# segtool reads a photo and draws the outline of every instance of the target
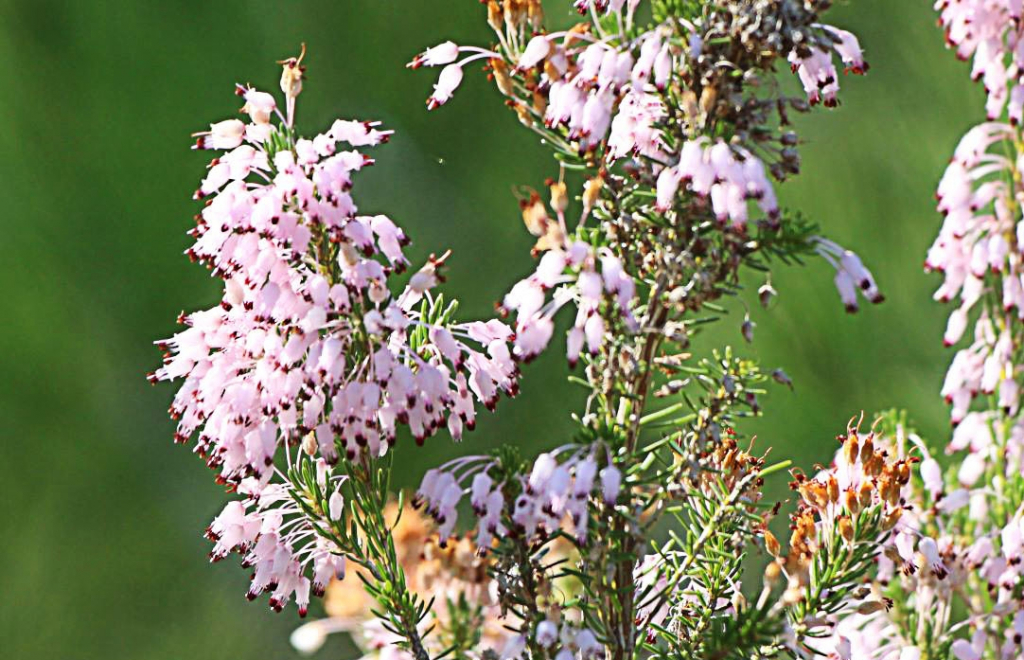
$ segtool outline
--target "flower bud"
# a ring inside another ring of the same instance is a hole
[[[557,640],[558,634],[558,628],[557,624],[549,620],[545,620],[538,624],[535,637],[537,644],[544,648],[548,648]]]
[[[786,372],[781,369],[775,369],[771,375],[773,379],[778,383],[789,387],[792,391],[793,387],[793,382]]]
[[[748,343],[752,343],[754,339],[754,329],[756,324],[751,320],[748,313],[745,317],[741,327],[741,334]]]
[[[532,108],[537,114],[542,116],[546,113],[548,105],[548,99],[546,95],[538,91],[535,91],[532,96]],[[527,124],[528,128],[531,124]]]
[[[528,200],[524,200],[521,204],[523,221],[529,232],[533,235],[538,237],[545,234],[549,220],[548,214],[540,197],[534,191]]]
[[[551,43],[548,37],[543,35],[539,35],[532,38],[528,43],[517,65],[518,70],[525,70],[530,69],[539,64],[547,58],[552,50]]]
[[[527,19],[530,25],[531,29],[535,32],[540,30],[544,21],[544,14],[541,0],[527,0]]]
[[[897,481],[902,485],[909,483],[911,476],[910,463],[903,461],[896,466],[897,472]]]
[[[865,474],[870,477],[879,475],[883,470],[885,466],[884,460],[879,453],[873,453],[863,464],[863,469]]]
[[[318,448],[318,443],[315,434],[311,432],[304,436],[301,445],[303,452],[310,457],[315,456]]]
[[[534,121],[529,108],[526,104],[515,102],[513,107],[521,124],[526,127],[529,128],[533,126]]]
[[[311,655],[315,653],[325,644],[328,632],[327,627],[322,621],[314,621],[303,625],[293,631],[289,639],[292,646],[300,653],[304,655]]]
[[[328,503],[329,514],[332,520],[337,521],[341,520],[344,509],[344,496],[339,491],[335,491],[330,497]]]
[[[501,6],[497,0],[488,0],[487,5],[487,19],[488,23],[493,30],[500,33],[503,32],[503,14]]]
[[[889,475],[882,475],[879,488],[881,498],[891,505],[896,505],[900,499],[900,485]]]
[[[758,289],[758,297],[761,305],[765,308],[769,306],[771,299],[777,295],[777,291],[772,286],[770,281],[768,281]]]
[[[832,474],[830,474],[827,484],[827,492],[829,501],[834,504],[839,501],[839,486],[836,477]]]

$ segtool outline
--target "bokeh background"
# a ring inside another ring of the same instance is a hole
[[[300,103],[300,122],[311,132],[325,128],[335,116],[381,119],[398,133],[356,187],[361,208],[391,213],[414,239],[415,257],[451,246],[450,290],[462,298],[465,317],[485,315],[513,281],[530,270],[530,238],[521,226],[511,188],[522,184],[538,186],[557,170],[543,147],[520,127],[482,77],[470,75],[451,104],[429,115],[423,107],[434,76],[402,67],[421,47],[448,39],[477,44],[490,38],[475,0],[409,0],[153,2],[42,0],[1,0],[0,16],[0,430],[0,658],[89,660],[210,658],[285,659],[296,657],[286,640],[297,621],[293,609],[280,616],[243,599],[247,575],[229,562],[209,566],[201,533],[224,499],[200,461],[170,440],[173,426],[164,413],[174,388],[149,386],[144,377],[160,360],[152,341],[172,333],[177,312],[215,303],[219,286],[182,255],[196,205],[190,198],[208,157],[189,151],[189,133],[236,112],[235,81],[276,89],[277,60],[308,44],[309,79]],[[796,382],[795,393],[778,387],[764,403],[768,414],[745,429],[805,467],[827,460],[849,415],[892,406],[907,407],[921,430],[940,442],[948,432],[946,411],[937,394],[949,355],[940,346],[946,310],[929,299],[937,279],[922,273],[923,255],[939,224],[931,194],[958,136],[982,115],[982,90],[968,81],[968,69],[945,50],[927,1],[860,0],[837,5],[829,21],[859,33],[873,67],[867,78],[843,78],[842,107],[799,118],[805,172],[779,191],[784,204],[802,209],[838,241],[862,252],[889,300],[847,318],[831,284],[831,269],[822,262],[775,273],[779,302],[767,314],[756,309],[757,349],[767,366],[783,366]],[[460,449],[437,437],[423,451],[402,447],[403,483],[413,485],[427,467],[458,451],[516,443],[528,448],[556,441],[569,430],[568,405],[579,395],[565,383],[563,359],[555,349],[527,369],[522,395],[483,421]],[[740,343],[738,316],[716,327],[716,341]],[[568,18],[569,0],[546,2],[552,16]],[[321,657],[340,657],[343,648],[332,641]]]

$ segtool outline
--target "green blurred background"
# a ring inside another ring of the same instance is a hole
[[[177,312],[214,304],[220,287],[182,255],[196,205],[190,198],[208,157],[190,152],[190,133],[236,112],[235,81],[276,90],[277,59],[296,53],[301,40],[309,45],[309,79],[300,103],[300,121],[309,133],[327,127],[334,116],[381,119],[398,134],[376,154],[380,164],[359,176],[357,199],[363,209],[390,213],[414,239],[413,257],[451,246],[450,290],[463,298],[465,316],[483,316],[517,277],[529,272],[531,238],[523,230],[511,191],[514,185],[539,185],[557,170],[542,146],[515,121],[480,75],[470,75],[451,104],[430,115],[423,109],[434,75],[402,67],[422,47],[450,38],[468,44],[489,40],[480,5],[474,0],[404,0],[163,2],[4,0],[0,2],[0,224],[0,287],[5,313],[0,328],[0,415],[4,435],[0,460],[0,658],[175,660],[188,657],[272,659],[294,658],[286,637],[297,621],[293,608],[280,616],[243,599],[247,575],[230,562],[209,566],[201,532],[225,499],[200,461],[171,440],[173,425],[164,414],[174,388],[149,386],[144,377],[160,360],[152,341],[172,333]],[[889,299],[851,318],[843,312],[824,262],[776,273],[779,301],[768,314],[756,309],[757,347],[767,367],[783,366],[796,382],[796,393],[777,387],[765,402],[766,416],[746,427],[780,456],[793,456],[803,466],[829,459],[836,434],[856,411],[908,407],[922,430],[940,442],[948,431],[946,411],[937,394],[949,355],[940,346],[946,310],[929,300],[937,279],[921,273],[922,258],[940,222],[931,202],[934,185],[961,132],[982,117],[982,91],[944,47],[928,2],[864,0],[837,5],[829,20],[859,33],[873,67],[867,78],[843,78],[842,107],[800,118],[805,173],[779,191],[785,205],[801,208],[835,239],[861,252]],[[569,428],[568,404],[579,397],[566,383],[559,349],[527,367],[522,396],[482,422],[461,448],[437,437],[419,452],[403,448],[406,485],[446,456],[510,442],[531,448],[561,439]],[[740,343],[738,316],[717,327],[716,341]],[[569,0],[546,3],[556,18],[568,18]],[[323,655],[338,657],[341,646],[334,640]]]

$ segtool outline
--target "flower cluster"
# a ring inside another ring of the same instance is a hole
[[[760,473],[765,464],[765,460],[740,447],[733,430],[727,427],[724,432],[701,457],[701,465],[703,469],[696,473],[695,484],[701,492],[711,495],[718,489],[724,489],[729,492],[737,491],[737,498],[746,510],[755,512],[762,497],[761,489],[763,482]]]
[[[596,660],[604,655],[605,650],[590,629],[577,627],[568,623],[545,619],[536,626],[532,638],[536,645],[545,650],[555,660]],[[501,658],[518,658],[522,657],[529,641],[525,635],[520,635],[510,639],[501,652]]]
[[[722,223],[731,223],[734,228],[740,229],[746,226],[748,218],[748,200],[755,199],[770,221],[778,221],[779,208],[773,189],[767,178],[762,162],[745,149],[733,147],[721,140],[711,144],[700,141],[690,141],[683,144],[680,150],[678,164],[674,167],[667,167],[660,172],[657,185],[658,208],[665,210],[671,208],[680,185],[687,184],[696,196],[709,197],[717,220]]]
[[[764,128],[773,112],[785,126],[787,107],[800,111],[819,102],[834,107],[839,80],[834,58],[842,60],[848,72],[863,74],[868,67],[853,34],[819,22],[814,2],[798,8],[786,3],[744,3],[672,26],[633,27],[635,2],[577,2],[580,11],[616,16],[619,31],[605,32],[600,21],[578,23],[567,30],[545,33],[534,3],[487,1],[488,17],[499,43],[490,49],[445,42],[415,56],[409,67],[443,67],[427,106],[433,109],[447,102],[461,83],[466,65],[485,60],[493,81],[524,125],[546,137],[560,151],[590,167],[619,168],[640,184],[626,184],[656,191],[652,211],[670,218],[708,216],[720,227],[743,235],[753,223],[778,228],[781,212],[769,174],[780,180],[798,170],[797,135]],[[808,99],[753,96],[738,77],[722,72],[737,69],[751,78],[759,68],[770,72],[772,57],[788,61],[803,83]],[[542,248],[565,247],[567,230],[561,208],[558,223],[527,222]],[[588,180],[582,194],[584,221],[605,187],[604,169]],[[847,274],[836,280],[847,308],[851,307]],[[722,34],[743,47],[739,52],[722,45]],[[760,207],[761,218],[753,216],[751,206]]]
[[[986,112],[989,119],[999,118],[1008,104],[1008,113],[1011,121],[1020,122],[1024,108],[1024,54],[1020,50],[1022,35],[1021,20],[1024,8],[1018,0],[937,0],[935,7],[940,13],[939,21],[946,34],[947,44],[956,50],[957,57],[964,60],[973,58],[972,79],[983,81],[988,97]]]
[[[527,124],[531,114],[549,127],[562,126],[584,152],[596,148],[606,136],[622,101],[631,110],[647,106],[646,124],[653,125],[657,109],[642,102],[646,86],[665,91],[676,68],[698,67],[703,56],[710,59],[711,53],[705,51],[705,35],[692,26],[685,44],[678,44],[656,29],[616,46],[607,39],[594,37],[583,24],[567,31],[535,34],[518,49],[514,43],[528,25],[536,31],[538,13],[527,8],[540,2],[506,3],[504,13],[498,0],[487,0],[488,16],[504,50],[518,51],[518,57],[509,63],[503,53],[473,46],[461,46],[449,41],[433,47],[416,56],[408,66],[444,67],[427,103],[430,110],[446,103],[463,81],[463,69],[469,63],[488,58],[496,84],[505,95],[514,98],[521,87],[533,94],[530,103],[514,102],[516,110]],[[833,26],[813,23],[813,11],[788,11],[780,8],[775,38],[789,39],[781,49],[803,85],[809,103],[835,107],[839,88],[834,56],[840,57],[847,72],[862,74],[869,70],[856,36]],[[620,24],[631,23],[637,2],[620,2],[603,3],[605,11],[627,17]],[[748,20],[766,18],[750,10],[746,16],[739,12],[730,28],[750,38]],[[591,4],[585,0],[576,4],[584,14]]]
[[[596,251],[583,241],[576,241],[572,245],[552,248],[540,259],[533,274],[517,283],[503,299],[502,309],[507,312],[514,311],[517,317],[514,356],[527,362],[544,350],[553,335],[554,327],[553,317],[561,307],[568,303],[574,304],[577,310],[575,321],[567,336],[567,353],[570,364],[576,363],[584,346],[592,354],[596,354],[604,343],[608,320],[621,320],[626,328],[635,329],[637,324],[631,312],[635,291],[635,283],[624,271],[621,261],[608,250]]]
[[[854,658],[842,649],[849,649],[850,639],[843,622],[850,617],[861,617],[881,612],[893,606],[892,600],[876,589],[864,586],[851,593],[835,586],[861,581],[877,561],[888,561],[882,551],[892,546],[894,535],[898,548],[911,519],[907,499],[916,458],[907,457],[905,448],[890,438],[874,431],[862,435],[852,424],[845,435],[838,438],[842,444],[832,465],[811,479],[798,472],[790,486],[800,497],[797,511],[791,516],[789,554],[779,558],[780,543],[766,531],[766,548],[778,558],[767,573],[781,573],[788,580],[782,601],[793,606],[791,617],[794,629],[819,637],[826,636],[836,647],[837,657]],[[811,642],[802,637],[792,650],[800,657],[808,656]]]
[[[458,324],[451,317],[454,309],[432,295],[446,257],[433,257],[402,286],[395,283],[408,264],[402,248],[409,243],[403,231],[385,215],[360,215],[351,194],[354,174],[374,161],[358,149],[378,145],[391,135],[374,123],[340,120],[314,139],[297,138],[290,116],[281,118],[272,95],[239,85],[248,121],[223,120],[197,136],[196,148],[227,151],[213,160],[196,197],[205,199],[188,253],[225,283],[220,305],[180,317],[186,329],[160,344],[166,355],[163,366],[151,376],[154,381],[184,379],[171,407],[180,442],[196,437],[196,450],[218,474],[218,481],[246,496],[245,502],[232,502],[210,527],[215,559],[237,550],[256,571],[250,596],[274,588],[272,603],[278,609],[294,591],[304,611],[310,588],[307,570],[315,572],[314,591],[344,563],[308,525],[283,526],[284,517],[303,514],[291,500],[288,481],[274,465],[281,447],[299,443],[310,456],[318,456],[324,489],[330,479],[325,467],[343,456],[351,462],[363,455],[380,458],[395,441],[399,425],[406,425],[418,442],[446,427],[455,439],[474,426],[477,401],[492,409],[501,394],[515,394],[518,375],[510,347],[511,330],[498,321]],[[292,114],[300,65],[293,60],[281,82]]]
[[[978,660],[989,657],[1005,659],[1020,657],[1023,616],[1018,596],[1024,585],[1020,558],[1024,557],[1019,494],[1009,494],[1009,503],[996,494],[1007,484],[1020,484],[1024,430],[1019,421],[1008,429],[995,412],[969,414],[956,429],[946,449],[948,453],[968,451],[960,464],[945,470],[922,439],[898,426],[895,437],[879,436],[875,439],[900,455],[920,453],[920,470],[900,487],[899,498],[903,513],[884,542],[874,575],[864,592],[887,607],[859,607],[827,622],[834,625],[828,643],[840,657],[886,658],[900,648],[924,655],[939,647],[949,649],[958,660]]]
[[[479,456],[463,457],[426,473],[417,492],[417,501],[436,522],[442,545],[454,531],[458,515],[458,505],[468,493],[474,514],[478,519],[475,543],[482,552],[491,546],[493,538],[508,535],[510,525],[516,533],[528,539],[541,538],[559,531],[571,523],[572,534],[580,544],[586,543],[589,518],[588,505],[592,496],[609,505],[615,505],[622,485],[622,475],[618,468],[610,464],[601,469],[597,458],[570,445],[539,456],[529,471],[516,478],[516,483],[496,483],[490,472],[497,472],[497,463],[491,457]],[[568,455],[559,462],[559,455]]]
[[[432,110],[450,101],[471,64],[481,64],[520,122],[550,145],[560,165],[558,179],[547,179],[550,202],[531,190],[520,202],[524,224],[535,238],[536,266],[504,296],[498,311],[515,314],[514,358],[528,362],[551,343],[557,311],[571,302],[577,311],[566,340],[569,363],[583,362],[589,396],[576,443],[542,454],[531,465],[499,455],[458,459],[425,475],[417,497],[438,526],[442,540],[456,534],[460,503],[468,496],[476,517],[476,544],[495,558],[495,572],[522,646],[507,648],[507,657],[551,658],[559,624],[539,615],[545,600],[537,587],[562,570],[544,558],[549,542],[571,537],[581,552],[578,564],[563,571],[583,581],[586,594],[563,613],[589,622],[609,657],[725,657],[742,652],[729,645],[744,635],[743,650],[777,643],[785,615],[768,611],[753,630],[744,627],[739,584],[743,552],[763,523],[762,473],[777,471],[721,433],[739,416],[758,413],[760,371],[724,350],[708,361],[690,360],[689,338],[720,297],[736,293],[742,267],[776,255],[820,254],[836,268],[835,284],[848,311],[883,298],[870,272],[853,252],[816,235],[815,228],[782,211],[774,184],[799,171],[798,141],[788,114],[837,104],[839,59],[852,74],[868,68],[854,35],[820,22],[827,3],[761,2],[679,3],[651,1],[653,22],[641,25],[638,0],[580,0],[573,4],[583,18],[563,30],[546,29],[539,1],[489,0],[483,3],[496,41],[485,48],[445,42],[415,56],[409,66],[441,69],[426,106]],[[774,81],[776,67],[789,64],[806,94],[789,98]],[[669,516],[680,522],[668,545],[658,548],[651,531]],[[578,185],[579,220],[571,226],[569,185]],[[646,409],[653,399],[675,398],[656,412]],[[636,570],[643,557],[652,558],[646,572]],[[861,551],[878,550],[875,538]]]
[[[264,592],[270,593],[270,607],[279,612],[294,596],[300,616],[306,616],[311,593],[321,597],[331,580],[344,578],[346,561],[336,544],[316,533],[317,527],[341,520],[345,501],[337,489],[338,479],[331,479],[326,461],[318,459],[315,469],[317,483],[322,491],[330,493],[330,507],[316,519],[310,519],[307,507],[297,502],[289,483],[270,483],[262,486],[253,478],[245,479],[238,490],[247,499],[229,502],[207,530],[207,537],[216,544],[210,554],[211,561],[218,561],[234,551],[242,556],[242,566],[254,568],[247,596],[251,601]]]
[[[831,43],[827,45],[821,44],[812,46],[809,53],[801,53],[799,48],[790,52],[789,59],[794,72],[798,75],[810,104],[822,103],[829,107],[834,107],[838,104],[837,95],[839,88],[837,71],[834,64],[833,52],[840,57],[847,72],[858,74],[865,74],[869,67],[863,56],[861,48],[856,36],[849,32],[829,25],[816,26],[828,33],[833,38]]]
[[[944,274],[944,282],[934,296],[944,302],[960,297],[959,307],[950,315],[944,339],[947,347],[959,343],[969,326],[971,316],[977,309],[973,343],[957,353],[948,373],[942,394],[953,406],[952,419],[956,424],[967,414],[972,400],[979,394],[998,394],[1001,407],[1017,412],[1020,383],[1013,359],[1020,342],[1013,334],[1014,322],[1024,317],[1024,257],[1020,248],[1024,225],[1018,220],[1019,164],[1005,152],[1017,153],[1016,130],[1010,124],[990,122],[972,128],[961,140],[937,190],[938,208],[945,216],[943,227],[928,254],[926,268]],[[985,294],[992,288],[999,294],[997,299]]]

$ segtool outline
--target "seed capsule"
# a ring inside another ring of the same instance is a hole
[[[840,535],[848,543],[852,543],[854,539],[854,528],[850,519],[848,516],[840,516],[837,524]]]
[[[837,479],[834,475],[830,475],[827,484],[827,488],[828,498],[831,503],[837,503],[839,499],[839,487]]]
[[[874,490],[872,486],[869,482],[866,481],[861,484],[858,495],[860,505],[862,509],[869,507],[872,503]]]
[[[859,452],[859,443],[856,434],[851,433],[844,442],[843,450],[845,462],[851,465],[856,462]]]
[[[843,498],[845,508],[849,511],[851,515],[857,515],[861,509],[860,503],[858,499],[856,491],[852,487],[845,490]]]
[[[861,461],[865,463],[874,455],[874,446],[872,436],[868,435],[862,444],[860,454]]]
[[[888,531],[894,528],[897,523],[900,519],[902,514],[902,508],[894,508],[882,521],[882,531]]]

